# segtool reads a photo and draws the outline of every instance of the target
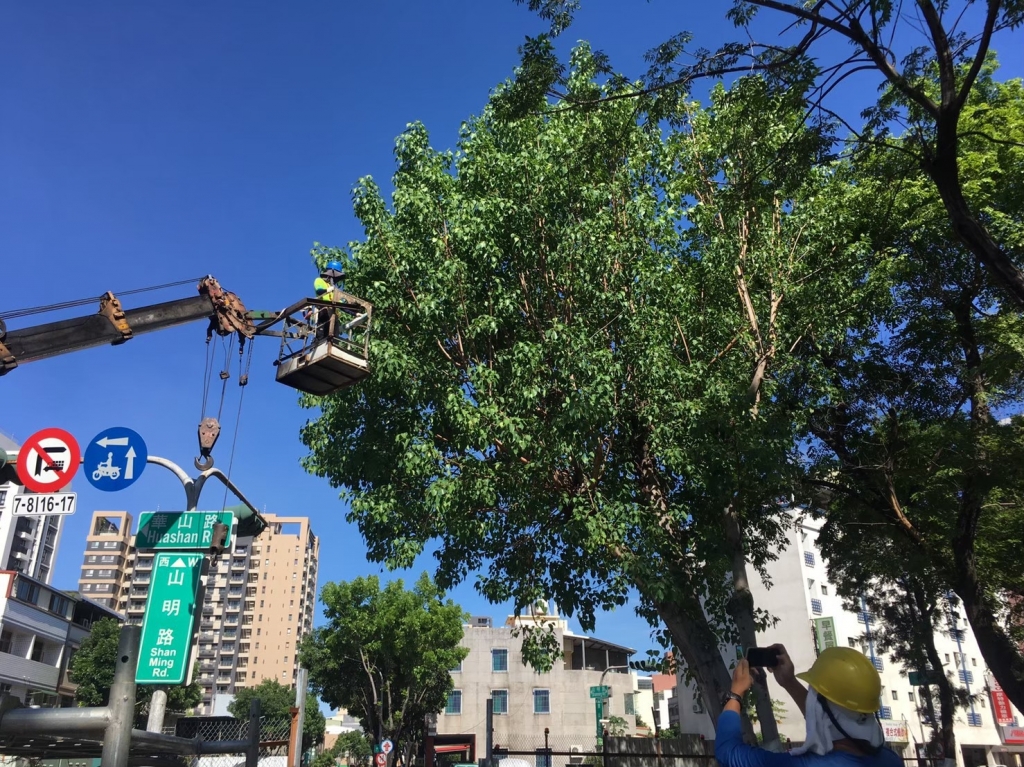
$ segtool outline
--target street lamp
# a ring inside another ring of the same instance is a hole
[[[630,669],[629,665],[624,664],[622,665],[609,666],[602,672],[599,683],[597,688],[598,692],[594,697],[595,701],[597,744],[599,748],[603,747],[603,733],[601,723],[603,718],[605,697],[603,682],[606,674],[610,671],[620,669]]]

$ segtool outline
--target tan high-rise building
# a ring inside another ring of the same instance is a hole
[[[297,649],[300,638],[312,628],[318,569],[319,541],[310,528],[308,518],[264,514],[268,527],[257,539],[239,538],[209,568],[197,621],[195,651],[204,698],[199,714],[225,713],[226,702],[237,688],[257,685],[264,678],[273,678],[287,686],[293,686],[298,668]],[[83,594],[126,615],[130,623],[142,623],[153,564],[153,552],[136,552],[130,513],[98,511],[93,516],[79,588]]]

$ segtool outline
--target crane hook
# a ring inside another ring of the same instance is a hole
[[[198,434],[200,450],[200,456],[193,461],[195,466],[200,472],[213,468],[214,462],[211,452],[219,437],[221,426],[216,418],[209,417],[202,420],[198,428]]]

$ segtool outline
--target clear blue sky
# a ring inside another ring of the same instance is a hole
[[[512,73],[524,35],[541,32],[543,23],[510,0],[376,0],[372,2],[216,2],[135,3],[5,2],[0,7],[0,311],[213,274],[252,309],[277,310],[308,294],[315,275],[307,253],[313,241],[341,245],[360,236],[348,196],[357,178],[370,174],[388,189],[394,139],[411,120],[425,122],[437,148],[453,146],[461,121],[481,109],[491,88]],[[24,366],[0,381],[0,428],[21,441],[43,426],[61,426],[85,443],[107,426],[128,426],[145,436],[150,452],[191,466],[200,414],[205,326],[201,323],[139,338],[120,348],[102,348]],[[301,471],[298,430],[310,414],[298,408],[293,390],[273,383],[274,340],[260,339],[245,401],[232,478],[255,503],[274,513],[308,515],[322,542],[320,583],[376,572],[334,489]],[[709,48],[733,34],[723,15],[729,3],[685,4],[663,0],[589,0],[562,44],[585,38],[610,54],[616,67],[629,74],[642,70],[642,52],[677,30],[690,29]],[[106,495],[77,478],[80,512],[66,523],[54,580],[59,587],[75,588],[89,514],[95,509],[138,511],[181,508],[184,496],[174,477],[152,466],[141,480],[125,492]],[[597,633],[642,651],[650,645],[647,626],[627,607],[598,621]],[[216,456],[226,468],[239,391],[232,379]],[[508,607],[487,605],[467,585],[453,595],[468,611],[502,618]],[[126,307],[192,294],[188,286],[172,292],[128,297]],[[223,494],[211,485],[202,506],[219,507]]]

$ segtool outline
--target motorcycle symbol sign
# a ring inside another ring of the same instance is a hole
[[[84,467],[87,480],[97,489],[110,492],[122,490],[134,483],[141,475],[146,465],[148,451],[144,441],[138,433],[123,427],[113,427],[103,431],[90,442],[84,455]]]

